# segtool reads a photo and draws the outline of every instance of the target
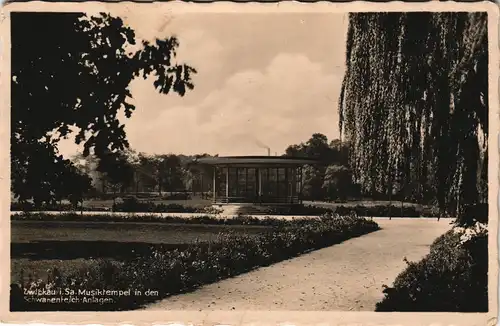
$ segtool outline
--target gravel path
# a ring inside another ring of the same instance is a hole
[[[450,228],[451,219],[420,219],[400,218],[396,219],[376,218],[382,230],[295,258],[249,272],[236,277],[202,287],[190,293],[173,296],[147,307],[152,310],[333,310],[374,311],[376,302],[383,298],[382,284],[390,285],[396,277],[405,267],[404,257],[411,261],[419,260],[428,253],[430,244],[439,236]]]

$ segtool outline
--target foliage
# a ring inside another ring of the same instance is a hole
[[[308,251],[325,247],[377,230],[378,226],[375,222],[352,216],[331,216],[320,219],[291,221],[286,222],[287,226],[276,228],[271,232],[257,236],[237,235],[230,233],[221,233],[214,242],[194,244],[185,250],[170,250],[152,249],[150,254],[126,261],[119,266],[104,260],[73,275],[61,275],[58,270],[53,272],[54,276],[46,282],[34,282],[30,284],[11,285],[11,310],[119,310],[137,308],[152,301],[171,295],[191,290],[199,286],[243,273],[260,266],[264,266],[299,255]],[[106,305],[96,306],[81,304],[66,304],[62,305],[37,303],[29,303],[30,296],[21,296],[24,288],[32,290],[51,288],[56,290],[68,288],[73,290],[86,289],[133,290],[132,295],[112,296],[113,302]],[[148,290],[159,291],[157,296],[133,295],[137,289],[143,294]]]
[[[167,195],[163,195],[161,198],[164,200],[191,200],[191,198],[192,198],[190,193],[180,192],[182,193],[171,193]]]
[[[461,211],[465,205],[477,203],[479,198],[486,203],[488,118],[488,62],[487,13],[429,13],[350,13],[346,55],[346,70],[339,101],[340,129],[351,144],[349,166],[353,172],[355,181],[361,184],[365,192],[390,194],[401,193],[405,198],[422,202],[436,201],[441,210],[452,213]]]
[[[97,171],[101,173],[105,178],[111,186],[114,193],[118,192],[122,193],[128,188],[132,185],[134,178],[134,168],[128,157],[124,153],[120,152],[114,153],[108,151],[102,155],[98,162]]]
[[[302,189],[301,193],[303,199],[319,200],[324,198],[324,192],[322,187],[323,183],[325,168],[320,166],[314,165],[306,165],[302,167]]]
[[[393,286],[384,290],[385,296],[383,300],[377,304],[376,311],[463,312],[488,312],[488,242],[487,231],[484,225],[477,224],[475,230],[462,228],[458,228],[451,230],[434,241],[429,254],[419,262],[407,262],[408,266],[396,279]]]
[[[213,216],[220,214],[219,210],[215,209],[211,211],[198,212],[205,215],[181,216],[169,216],[154,214],[128,214],[124,212],[121,214],[111,214],[107,213],[86,215],[87,214],[70,213],[54,214],[50,214],[39,212],[26,212],[11,214],[11,220],[30,221],[82,221],[89,222],[96,221],[119,222],[129,221],[132,222],[156,222],[182,224],[196,224],[219,225],[242,225],[265,226],[284,227],[292,225],[298,225],[302,223],[308,223],[309,219],[297,218],[291,220],[272,218],[267,216],[253,217],[255,216],[240,215],[232,217]]]
[[[333,212],[332,210],[327,208],[317,207],[313,205],[294,205],[290,206],[284,206],[264,207],[260,207],[259,211],[261,214],[272,215],[295,216],[321,216],[327,214],[332,214]]]
[[[410,206],[398,207],[394,205],[379,205],[371,206],[358,205],[352,206],[338,205],[332,208],[328,208],[311,205],[298,205],[300,206],[282,207],[274,207],[262,208],[261,212],[262,216],[256,217],[250,217],[240,216],[239,219],[251,219],[249,223],[266,224],[261,221],[266,215],[303,216],[318,216],[326,214],[331,214],[348,215],[353,213],[359,216],[374,217],[436,217],[441,216],[440,212],[436,209],[432,207],[424,207],[418,208],[414,206]],[[82,215],[71,213],[63,213],[56,215],[38,214],[37,211],[58,211],[60,212],[77,210],[88,211],[96,211],[99,209],[84,207],[76,207],[66,204],[62,204],[44,205],[40,207],[36,207],[30,203],[11,203],[11,210],[25,213],[21,215],[13,215],[12,218],[21,219],[49,220],[53,219],[60,220],[74,219],[79,220],[84,219],[89,220],[114,220],[119,221],[124,220],[143,221],[147,220],[156,221],[182,221],[185,217],[171,217],[148,215],[133,216],[133,215]],[[140,201],[133,197],[125,199],[123,202],[116,202],[113,206],[113,212],[132,213],[181,213],[220,214],[223,210],[213,207],[196,208],[177,204],[156,204],[150,201]],[[189,220],[198,222],[198,218],[190,217]],[[217,218],[218,223],[225,223],[226,220],[221,220]],[[482,222],[486,221],[483,219],[478,219]],[[228,221],[234,221],[231,217]]]
[[[34,199],[36,203],[53,201],[58,195],[61,177],[66,186],[69,182],[60,175],[69,174],[71,163],[58,154],[58,142],[63,138],[72,137],[76,144],[84,144],[84,156],[94,153],[98,158],[124,150],[128,145],[124,128],[118,118],[119,111],[130,117],[135,108],[130,102],[131,96],[129,84],[135,77],[154,78],[154,87],[162,94],[174,92],[182,96],[193,87],[191,77],[196,71],[187,65],[174,63],[178,41],[175,37],[155,41],[154,43],[142,42],[137,47],[134,31],[123,24],[122,20],[103,13],[97,16],[89,17],[81,13],[11,13],[12,45],[12,77],[11,140],[12,192],[21,200]]]
[[[476,223],[481,223],[488,224],[488,218],[489,214],[488,209],[488,204],[486,203],[484,204],[480,204],[470,205],[466,206],[460,215],[456,218],[455,224],[460,227],[470,227],[476,225]]]
[[[173,203],[171,204],[162,204],[164,203],[156,204],[153,202],[140,201],[134,197],[131,197],[124,199],[122,203],[115,203],[113,206],[113,211],[118,212],[155,212],[159,213],[161,212],[165,213],[169,212],[184,213],[194,213],[199,211],[194,208],[190,207],[186,207],[182,205]]]
[[[385,205],[365,206],[361,205],[351,206],[343,206],[341,205],[336,207],[333,211],[337,214],[343,215],[345,214],[354,213],[359,216],[382,217],[436,217],[441,216],[440,211],[430,208],[417,209],[417,208],[413,206],[409,206],[399,207],[392,205]]]
[[[285,156],[300,157],[312,158],[321,161],[325,164],[333,163],[346,165],[348,162],[348,143],[343,143],[338,140],[333,140],[328,144],[328,139],[325,135],[318,133],[314,133],[309,140],[304,143],[289,145],[285,151]]]

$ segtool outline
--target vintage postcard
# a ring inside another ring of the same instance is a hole
[[[498,7],[493,3],[310,3],[286,2],[276,4],[254,3],[49,3],[11,3],[2,8],[1,129],[2,241],[2,322],[91,324],[276,325],[493,325],[497,323],[498,251]]]

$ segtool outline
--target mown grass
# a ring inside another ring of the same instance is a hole
[[[33,279],[46,278],[48,269],[56,267],[62,270],[73,271],[76,267],[85,266],[87,260],[105,258],[120,261],[137,257],[149,253],[152,247],[167,249],[184,249],[193,243],[214,241],[220,232],[231,232],[238,234],[251,236],[269,232],[270,228],[264,226],[209,224],[175,223],[108,222],[82,221],[33,221],[11,221],[11,277],[13,281],[29,280],[30,273]],[[24,275],[20,276],[23,269]]]

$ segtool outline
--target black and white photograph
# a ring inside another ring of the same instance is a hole
[[[488,10],[384,11],[382,3],[379,11],[320,10],[200,11],[137,10],[132,5],[123,10],[67,11],[10,11],[10,200],[10,257],[10,312],[222,311],[423,312],[492,313],[491,277],[498,272],[489,237],[496,237],[496,202],[497,164],[488,161],[498,130],[492,114],[490,66],[498,68],[491,55],[491,14]]]

